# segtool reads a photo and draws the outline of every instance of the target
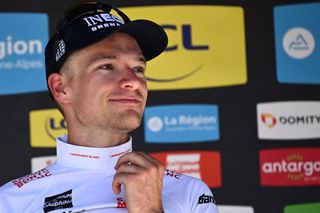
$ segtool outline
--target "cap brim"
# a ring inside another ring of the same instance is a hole
[[[126,33],[133,37],[137,42],[142,51],[142,52],[144,56],[147,61],[152,59],[154,58],[163,52],[167,46],[168,42],[168,39],[166,34],[162,27],[155,23],[151,21],[147,20],[135,20],[130,22],[123,25],[116,30],[116,32],[121,32]]]

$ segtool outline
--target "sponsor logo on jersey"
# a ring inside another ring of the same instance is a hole
[[[45,213],[60,209],[71,208],[73,207],[72,198],[72,190],[68,190],[68,191],[50,197],[46,197],[45,200],[44,204],[43,209]]]
[[[284,211],[284,213],[319,213],[320,211],[320,204],[319,202],[317,203],[309,203],[299,204],[289,205],[285,206]]]
[[[124,151],[119,152],[111,154],[110,153],[110,158],[112,158],[116,157],[121,156],[132,151],[132,149],[130,148]]]
[[[162,162],[166,169],[170,171],[174,171],[201,179],[210,187],[221,187],[221,172],[220,153],[212,151],[198,151],[200,152],[195,151],[191,152],[192,151],[178,151],[176,152],[150,153],[150,155]]]
[[[172,177],[176,179],[180,179],[182,174],[178,172],[166,169],[165,168],[164,175],[165,176],[167,176]]]
[[[215,201],[213,196],[209,195],[202,194],[198,199],[198,204],[203,204],[212,203],[216,203],[216,201]]]
[[[258,134],[259,139],[280,139],[284,140],[297,139],[309,139],[320,138],[320,101],[293,101],[291,102],[279,102],[261,103],[257,105]]]
[[[49,109],[45,110],[34,110],[29,113],[30,125],[30,139],[32,147],[55,147],[56,144],[55,139],[60,136],[67,133],[66,122],[60,112],[56,109]]]
[[[320,35],[320,31],[318,24],[320,21],[320,2],[314,3],[286,5],[277,6],[274,10],[276,53],[277,76],[279,82],[287,83],[310,84],[320,84],[320,75],[319,71],[320,62],[318,57],[320,53],[320,49],[317,43]]]
[[[195,142],[199,142],[217,140],[219,139],[219,128],[218,107],[215,105],[198,104],[188,105],[177,105],[157,106],[147,107],[145,111],[144,121],[145,139],[146,142],[155,143],[172,143]]]
[[[126,208],[126,203],[124,199],[125,198],[118,197],[117,200],[117,208]]]
[[[23,93],[46,90],[44,56],[44,49],[48,39],[48,18],[46,14],[36,13],[0,13],[0,26],[4,26],[5,30],[0,30],[0,95]]]
[[[249,206],[244,206],[228,205],[219,205],[217,206],[219,213],[254,213],[254,211],[253,207]]]
[[[31,168],[32,172],[35,172],[40,170],[46,167],[47,167],[56,161],[56,156],[44,156],[42,157],[35,157],[31,159]]]
[[[156,61],[151,61],[148,65],[148,71],[146,75],[148,82],[149,90],[185,89],[218,87],[244,84],[247,82],[246,59],[244,23],[244,13],[243,8],[236,6],[215,6],[186,5],[182,6],[150,6],[123,8],[124,12],[133,19],[138,18],[144,18],[160,23],[169,36],[169,43],[165,52],[158,57]],[[183,16],[180,14],[194,14],[189,16]]]
[[[320,148],[290,148],[286,149],[276,149],[264,150],[260,151],[260,162],[261,184],[264,186],[299,186],[320,185]]]
[[[26,184],[34,180],[41,179],[46,177],[51,176],[51,174],[49,170],[45,168],[41,170],[25,176],[14,180],[11,182],[15,185],[20,188],[22,187]]]
[[[69,156],[80,158],[95,159],[100,159],[100,156],[98,155],[94,155],[85,153],[81,153],[71,152],[67,154],[71,155]]]

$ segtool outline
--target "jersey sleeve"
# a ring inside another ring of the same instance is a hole
[[[18,212],[19,209],[18,209],[21,204],[20,199],[19,202],[19,206],[17,203],[17,198],[13,197],[15,196],[9,196],[12,194],[11,191],[10,183],[7,183],[7,184],[1,187],[0,188],[0,212],[11,213]],[[22,209],[21,211],[23,212]]]
[[[213,194],[209,188],[204,182],[199,180],[194,186],[194,193],[192,193],[192,200],[190,201],[192,206],[192,213],[218,213],[218,209],[217,208],[215,199]]]

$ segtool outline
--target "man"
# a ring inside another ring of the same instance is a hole
[[[144,153],[132,151],[132,138],[127,134],[140,125],[147,98],[147,88],[145,76],[146,62],[159,55],[165,48],[167,44],[167,35],[160,26],[148,20],[138,20],[132,21],[119,10],[108,5],[98,2],[85,2],[68,9],[58,25],[57,30],[46,46],[46,69],[49,92],[57,104],[67,123],[68,134],[57,138],[57,161],[52,165],[33,174],[9,182],[0,189],[0,213],[13,212],[17,213],[26,212],[34,213],[39,212],[106,212],[154,213],[167,212],[177,213],[182,212],[213,213],[217,211],[210,189],[200,180],[167,170],[156,160]],[[111,14],[114,9],[118,15]]]

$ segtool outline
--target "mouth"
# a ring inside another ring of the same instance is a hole
[[[135,97],[120,97],[118,98],[113,98],[109,99],[110,102],[116,104],[122,105],[133,106],[141,104],[142,102],[141,98]]]

